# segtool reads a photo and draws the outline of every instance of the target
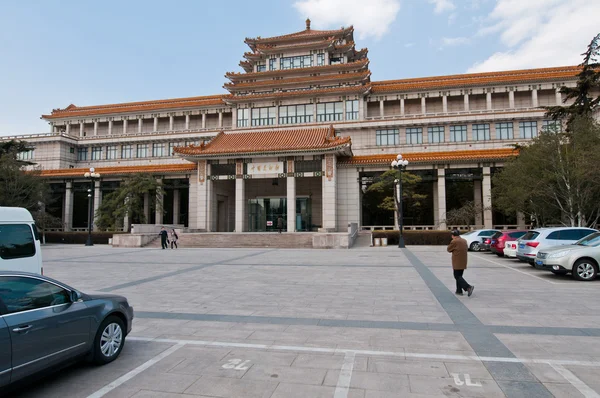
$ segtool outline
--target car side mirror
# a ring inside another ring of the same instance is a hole
[[[74,290],[70,292],[70,298],[72,303],[78,302],[81,298],[82,297],[80,293],[78,291]]]

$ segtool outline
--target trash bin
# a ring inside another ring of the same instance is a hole
[[[108,244],[111,245],[112,245],[113,238],[108,238]]]
[[[374,246],[381,246],[381,238],[374,238]]]
[[[384,238],[386,237],[382,238],[381,239],[381,246],[385,246],[386,247],[388,243],[388,238]]]

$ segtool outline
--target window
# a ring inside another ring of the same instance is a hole
[[[322,171],[323,168],[321,159],[314,159],[312,160],[296,160],[294,163],[294,168],[295,172],[315,172]]]
[[[343,119],[343,102],[332,102],[330,103],[321,103],[317,104],[317,122],[332,121],[338,121]]]
[[[88,156],[88,148],[86,147],[84,148],[78,148],[77,155],[77,160],[79,161],[83,161],[87,160]]]
[[[525,233],[521,239],[526,241],[529,240],[534,240],[539,236],[539,232],[533,231],[529,231]]]
[[[266,71],[266,65],[264,64],[257,64],[257,72],[262,72]]]
[[[279,106],[279,123],[282,124],[309,123],[312,122],[313,112],[313,104],[301,104],[303,105]]]
[[[132,145],[123,145],[121,148],[121,158],[124,159],[128,159],[133,157],[133,149]]]
[[[559,231],[559,239],[562,240],[576,241],[582,238],[581,234],[581,230],[575,229],[568,229],[564,230]]]
[[[537,122],[533,121],[528,121],[519,123],[520,137],[523,138],[533,138],[537,136]]]
[[[517,239],[522,237],[526,232],[524,231],[520,231],[518,232],[514,232],[508,233],[508,235],[509,237]]]
[[[399,133],[398,129],[386,129],[382,130],[376,130],[376,145],[378,146],[399,145]]]
[[[34,150],[32,149],[30,149],[25,151],[17,153],[17,158],[20,160],[28,160],[33,159],[34,155]]]
[[[313,66],[313,55],[302,55],[304,56],[284,57],[280,58],[280,69],[287,69],[304,68]]]
[[[325,63],[325,54],[321,53],[319,54],[317,54],[317,66],[323,66]]]
[[[271,71],[276,70],[277,60],[276,58],[272,58],[270,59],[269,60],[269,70]]]
[[[75,148],[74,147],[70,147],[69,149],[69,153],[72,154],[76,153],[75,152]]]
[[[106,159],[109,160],[116,159],[117,157],[117,147],[116,145],[106,146]]]
[[[406,143],[409,144],[421,144],[423,140],[423,137],[422,128],[418,127],[420,128],[406,128]]]
[[[142,158],[147,157],[148,153],[148,144],[137,144],[136,153],[136,157],[138,158]]]
[[[252,108],[251,113],[252,116],[251,123],[252,126],[258,126],[273,125],[275,124],[277,109],[276,107],[265,107],[263,108]]]
[[[467,126],[465,125],[458,125],[454,126],[450,126],[450,141],[453,142],[462,142],[467,140]]]
[[[473,139],[477,141],[485,141],[490,140],[490,125],[488,124],[474,124],[472,125],[473,133]]]
[[[554,133],[558,133],[562,132],[562,124],[560,121],[556,120],[545,120],[543,121],[542,130],[544,132]]]
[[[359,101],[357,100],[347,100],[346,103],[346,120],[358,120],[359,116]]]
[[[153,143],[152,146],[152,156],[155,157],[161,157],[165,156],[164,153],[165,148],[165,144],[163,143]]]
[[[343,63],[344,58],[342,57],[333,57],[331,58],[330,59],[330,65],[341,64]]]
[[[514,138],[513,129],[513,123],[511,122],[507,122],[505,123],[496,123],[496,138],[501,140],[512,139]]]
[[[174,154],[174,148],[179,145],[175,144],[177,143],[170,142],[169,144],[168,142],[167,152],[166,156],[173,156]]]
[[[11,276],[0,277],[1,284],[0,295],[7,309],[8,313],[14,313],[37,309],[70,303],[70,299],[68,291],[54,284],[35,278]]]
[[[559,238],[559,231],[555,231],[555,232],[550,233],[547,238],[548,239],[554,240],[558,240]]]
[[[444,126],[434,126],[428,128],[428,142],[431,143],[440,143],[444,142],[444,138],[445,132]]]
[[[237,127],[248,127],[249,119],[249,109],[238,109],[237,112]]]
[[[0,258],[7,260],[34,256],[36,252],[35,247],[34,237],[30,226],[26,224],[11,224],[1,225],[0,223]]]
[[[93,147],[92,150],[92,154],[91,159],[94,160],[101,160],[102,154],[102,147]]]

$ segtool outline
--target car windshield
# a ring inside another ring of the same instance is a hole
[[[529,231],[522,236],[521,240],[534,240],[539,236],[539,232],[533,231]]]
[[[576,245],[587,246],[595,247],[600,245],[600,232],[595,232],[585,237],[577,242]]]

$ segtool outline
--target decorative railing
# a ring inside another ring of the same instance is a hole
[[[429,117],[456,116],[472,115],[483,114],[492,112],[497,113],[506,113],[518,111],[542,111],[544,110],[536,107],[525,107],[523,108],[515,108],[484,110],[477,110],[461,111],[426,113],[408,114],[400,115],[402,114],[397,114],[381,116],[371,116],[365,117],[365,120],[379,120],[402,119],[409,119],[415,117],[421,117],[425,116]]]

